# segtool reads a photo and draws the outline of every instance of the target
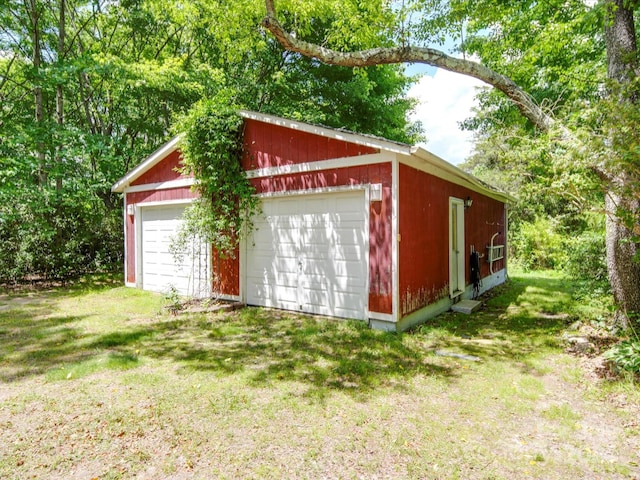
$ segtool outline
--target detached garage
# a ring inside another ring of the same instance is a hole
[[[219,259],[207,244],[197,244],[177,263],[170,251],[171,238],[178,229],[184,210],[196,195],[191,189],[195,179],[179,174],[180,156],[177,137],[166,144],[115,184],[112,189],[125,195],[125,277],[127,285],[163,293],[172,288],[181,294],[198,297],[218,296],[255,305],[366,321],[376,328],[399,331],[449,309],[453,303],[484,291],[506,280],[506,242],[508,197],[421,148],[372,137],[243,110],[243,148],[242,165],[262,202],[262,214],[255,218],[253,237],[243,241],[234,259]]]

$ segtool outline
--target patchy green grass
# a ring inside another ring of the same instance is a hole
[[[576,301],[576,285],[556,274],[516,274],[510,283],[487,298],[482,309],[471,316],[447,313],[403,335],[372,331],[361,322],[339,321],[253,308],[222,314],[166,315],[161,296],[117,286],[103,277],[48,291],[0,295],[0,430],[0,478],[349,478],[498,479],[637,478],[640,438],[637,411],[640,399],[637,386],[631,383],[597,383],[584,368],[583,359],[564,354],[560,337],[573,320],[597,317],[596,306],[585,316],[585,303]],[[436,351],[477,356],[479,361],[436,355]]]

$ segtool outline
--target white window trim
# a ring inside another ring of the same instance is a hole
[[[465,275],[466,271],[465,254],[465,241],[464,216],[465,212],[464,205],[464,200],[454,197],[449,197],[448,208],[449,227],[448,234],[448,248],[447,248],[449,264],[449,284],[450,298],[456,298],[464,293],[466,286],[466,280]],[[451,284],[453,267],[451,256],[452,250],[451,245],[453,228],[451,211],[454,204],[457,209],[457,221],[458,245],[462,245],[460,256],[462,260],[462,265],[458,264],[457,273],[457,286]]]

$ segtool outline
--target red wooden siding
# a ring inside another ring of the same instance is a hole
[[[181,160],[181,153],[177,150],[170,154],[148,171],[143,174],[134,181],[133,180],[132,185],[140,185],[158,183],[185,178],[185,176],[181,175],[178,170],[182,167]]]
[[[212,271],[213,275],[212,282],[212,291],[218,294],[240,296],[240,290],[239,250],[237,247],[233,257],[227,257],[223,258],[218,252],[214,250],[212,261]]]
[[[272,167],[363,155],[367,154],[378,153],[377,149],[313,134],[253,120],[246,119],[244,125],[244,135],[242,165],[245,170]]]
[[[400,315],[404,316],[449,295],[449,197],[465,199],[469,196],[473,199],[473,206],[465,212],[465,272],[466,284],[469,284],[469,257],[471,244],[484,256],[481,262],[481,277],[489,276],[489,266],[486,261],[487,247],[492,235],[497,232],[501,233],[495,240],[496,244],[505,244],[505,204],[405,165],[401,164],[399,170],[399,261]],[[494,263],[494,272],[504,268],[504,260]]]
[[[296,191],[326,187],[334,187],[360,185],[372,183],[381,183],[383,188],[383,197],[382,201],[370,203],[369,248],[369,310],[382,313],[392,313],[392,268],[391,247],[392,227],[391,216],[392,208],[391,185],[391,163],[347,167],[328,171],[293,174],[264,178],[253,179],[252,182],[258,193],[272,193],[288,191]]]

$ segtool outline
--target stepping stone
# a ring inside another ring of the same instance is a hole
[[[452,305],[451,309],[456,312],[466,314],[470,314],[479,308],[483,304],[479,301],[472,300],[466,299],[468,300],[462,300]]]

